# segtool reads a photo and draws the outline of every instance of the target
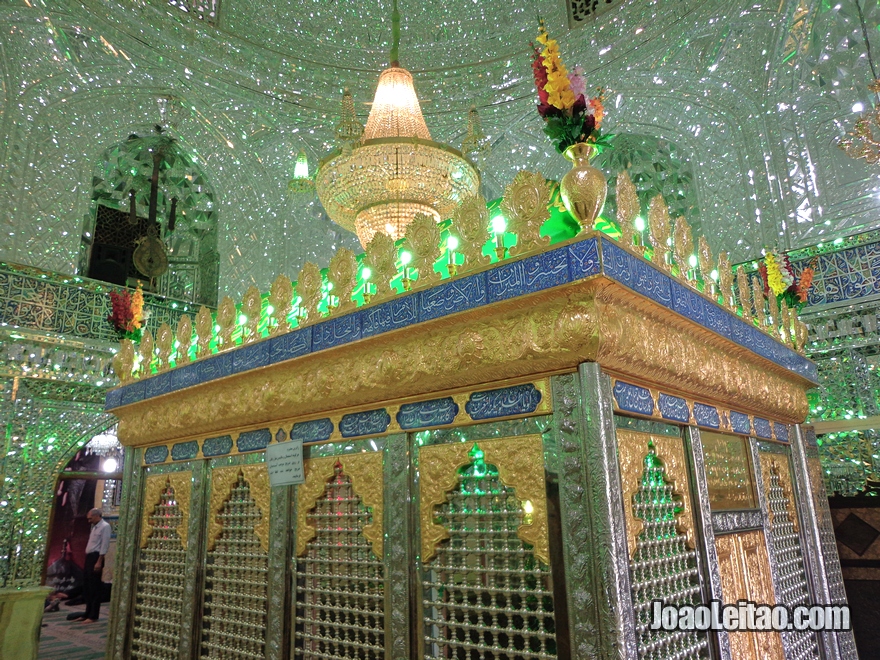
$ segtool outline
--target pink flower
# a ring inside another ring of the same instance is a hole
[[[580,96],[586,96],[586,82],[583,76],[584,70],[582,66],[578,65],[573,70],[568,76],[572,92],[573,92],[576,98]]]

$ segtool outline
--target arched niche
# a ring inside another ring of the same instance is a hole
[[[199,157],[188,152],[182,143],[156,127],[148,134],[132,134],[126,139],[106,149],[95,167],[92,182],[91,203],[83,235],[80,274],[120,285],[134,286],[138,280],[144,283],[144,288],[164,297],[216,306],[219,273],[218,262],[218,206],[213,188],[199,164]],[[139,241],[152,231],[163,244],[168,261],[167,271],[151,280],[134,265],[132,255]],[[151,218],[151,202],[154,174],[156,179],[155,194],[155,219]],[[135,207],[134,223],[131,216],[132,193]]]

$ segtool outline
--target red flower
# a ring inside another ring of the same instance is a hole
[[[131,295],[126,289],[121,292],[110,292],[111,306],[112,310],[107,319],[118,333],[129,333],[134,331],[134,319],[131,307]]]
[[[762,279],[763,283],[764,291],[765,295],[769,296],[770,292],[767,269],[764,261],[762,261],[759,266],[759,273]]]
[[[549,104],[549,94],[546,92],[545,87],[548,81],[546,69],[544,65],[544,59],[540,54],[539,50],[535,48],[535,58],[532,65],[536,88],[538,93],[539,100],[538,109],[539,114],[544,118],[553,108]]]

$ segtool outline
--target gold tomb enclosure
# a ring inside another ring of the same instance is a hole
[[[674,633],[647,631],[645,616],[652,597],[670,598],[681,604],[754,597],[773,605],[839,602],[840,563],[820,539],[830,518],[813,462],[816,438],[803,426],[812,374],[808,362],[782,343],[757,349],[732,331],[713,331],[711,317],[737,329],[713,299],[687,287],[692,313],[645,292],[625,267],[677,288],[675,278],[599,235],[587,234],[567,243],[537,248],[501,265],[484,265],[459,282],[441,282],[228,350],[229,361],[299,333],[311,333],[313,351],[230,372],[166,392],[150,390],[181,367],[125,385],[112,409],[119,418],[128,479],[120,554],[133,570],[115,586],[109,658],[155,647],[170,657],[307,659],[330,658],[694,658],[855,658],[851,633]],[[428,315],[431,301],[492,287],[500,268],[536,268],[564,254],[568,280],[545,286]],[[181,614],[173,650],[159,641],[168,624],[148,607],[155,588],[142,575],[165,575],[158,553],[173,546],[185,567],[167,585]],[[284,442],[303,443],[305,483],[270,489],[265,449]],[[154,517],[170,486],[185,514],[164,546],[157,546]],[[379,332],[363,332],[387,304],[408,305],[423,313],[409,324]],[[350,341],[323,342],[330,329],[356,321],[362,331]],[[574,257],[589,252],[597,263],[577,271]]]

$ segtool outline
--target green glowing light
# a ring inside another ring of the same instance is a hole
[[[838,245],[842,244],[844,239],[841,237],[834,239],[833,243],[834,245]]]
[[[454,236],[450,235],[447,240],[447,250],[453,251],[457,249],[459,245],[459,240]]]
[[[400,253],[400,260],[402,265],[406,266],[411,263],[412,259],[412,254],[405,250]]]
[[[501,234],[505,232],[507,227],[507,222],[502,214],[498,214],[491,218],[491,224],[493,233],[497,234]]]
[[[372,273],[371,269],[368,267],[364,267],[361,272],[361,276],[364,281],[368,281],[371,277]]]
[[[697,265],[697,257],[694,255],[690,255],[688,259],[688,262],[691,268],[695,268]]]
[[[242,314],[240,314],[238,318],[239,325],[246,325],[248,320],[246,315]]]
[[[307,156],[304,150],[301,150],[298,155],[295,163],[293,175],[293,179],[309,179],[309,169]]]
[[[713,269],[710,274],[710,276],[713,280],[718,281],[719,277],[719,272],[715,269]]]
[[[646,229],[646,223],[645,219],[640,216],[637,216],[634,221],[635,227],[637,231],[642,232]]]

